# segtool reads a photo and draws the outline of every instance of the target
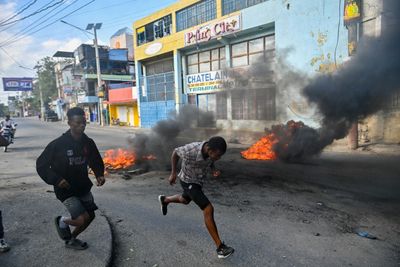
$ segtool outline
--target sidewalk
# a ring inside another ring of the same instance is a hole
[[[86,231],[78,237],[87,242],[89,246],[88,250],[78,251],[71,250],[64,247],[64,242],[59,238],[54,225],[54,219],[55,215],[68,214],[63,206],[55,197],[54,192],[48,192],[48,187],[33,188],[29,188],[29,192],[23,185],[14,190],[6,189],[0,190],[1,199],[0,197],[6,241],[11,245],[11,250],[6,253],[0,253],[0,266],[9,267],[35,266],[40,267],[69,266],[89,266],[93,267],[108,266],[111,258],[112,248],[112,235],[111,230],[106,218],[102,215],[101,211],[96,211],[96,218]]]

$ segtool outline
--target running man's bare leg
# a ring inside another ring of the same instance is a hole
[[[214,220],[214,209],[211,203],[204,208],[203,212],[204,216],[204,220],[208,231],[215,243],[217,248],[219,248],[222,243],[219,236],[218,232],[217,227]]]
[[[165,197],[164,202],[166,204],[172,203],[176,203],[185,204],[185,205],[189,203],[181,194],[177,194],[177,195],[167,197],[167,196]]]
[[[93,212],[87,213],[89,212],[86,212],[82,214],[75,219],[65,219],[64,222],[69,225],[74,226],[75,228],[72,233],[72,236],[75,238],[81,233],[88,227],[95,217],[95,213]]]

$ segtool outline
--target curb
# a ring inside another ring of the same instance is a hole
[[[110,249],[108,250],[106,264],[106,265],[104,266],[109,267],[113,266],[114,256],[115,254],[114,249],[114,245],[113,245],[115,241],[113,229],[112,225],[109,218],[106,215],[104,211],[101,211],[101,212],[100,216],[104,217],[107,222],[108,227],[111,239],[110,237],[110,239],[108,243]]]

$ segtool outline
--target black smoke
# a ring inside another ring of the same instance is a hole
[[[400,90],[400,51],[399,47],[400,37],[400,31],[398,25],[384,24],[382,35],[374,38],[370,37],[363,37],[360,42],[355,55],[341,66],[334,73],[322,75],[314,79],[303,89],[303,93],[309,102],[316,105],[322,117],[322,121],[320,129],[314,131],[319,133],[304,143],[312,147],[311,151],[316,151],[310,155],[319,153],[322,149],[333,142],[334,140],[343,138],[347,135],[352,124],[357,123],[359,119],[365,118],[383,109],[390,103],[390,99],[394,94]],[[303,136],[302,128],[298,133],[298,139],[304,142],[303,137],[306,139],[310,138],[307,133]],[[308,133],[310,129],[304,130]]]
[[[169,167],[171,154],[174,148],[185,143],[204,140],[209,138],[206,131],[202,131],[198,126],[206,127],[209,126],[213,126],[214,120],[214,115],[210,112],[203,111],[192,105],[185,105],[180,109],[179,113],[174,112],[170,113],[168,119],[162,120],[152,127],[150,133],[139,133],[129,138],[129,145],[136,155],[138,160],[137,164],[152,169],[164,170]],[[154,160],[141,160],[148,155],[153,155],[158,159]],[[184,132],[185,139],[181,141],[179,137]]]
[[[264,81],[269,75],[271,68],[275,70],[275,82],[278,89],[277,93],[281,100],[294,98],[293,89],[299,88],[309,104],[315,106],[318,112],[315,116],[320,123],[320,127],[316,129],[300,123],[301,127],[291,128],[292,122],[272,126],[266,133],[273,133],[280,140],[273,148],[279,158],[286,161],[297,160],[319,154],[327,146],[335,140],[344,138],[353,124],[383,109],[390,104],[390,98],[396,93],[400,93],[400,22],[399,18],[400,10],[400,1],[392,0],[384,0],[383,4],[381,33],[376,37],[369,37],[363,36],[358,44],[356,54],[347,61],[340,65],[334,73],[322,74],[314,78],[307,78],[302,73],[295,71],[280,58],[277,59],[277,64],[258,63],[251,67],[247,73],[231,73],[230,77],[238,87],[247,86],[250,90],[252,86],[251,81],[257,80]],[[288,55],[291,51],[280,51],[280,54]],[[287,106],[279,102],[280,106]]]

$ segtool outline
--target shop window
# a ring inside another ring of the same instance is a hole
[[[270,35],[272,36],[268,36],[247,41],[235,44],[232,45],[232,67],[238,67],[250,65],[255,63],[260,60],[268,61],[270,60],[274,60],[275,56],[275,47],[274,35]]]
[[[240,43],[232,45],[232,67],[236,67],[249,65],[248,64],[248,42],[242,42],[244,43]]]
[[[188,74],[192,74],[211,71],[214,71],[222,69],[225,67],[225,46],[220,48],[214,49],[194,54],[187,56]]]
[[[188,74],[194,74],[199,72],[199,67],[197,63],[196,65],[188,66]]]
[[[176,12],[177,28],[178,32],[191,27],[198,25],[216,18],[216,0],[204,0],[200,2]]]
[[[275,90],[272,88],[268,89],[262,88],[264,89],[233,90],[232,91],[232,119],[237,120],[275,120]]]
[[[148,42],[150,42],[154,40],[171,34],[172,20],[172,15],[168,15],[156,21],[139,28],[136,31],[137,40],[137,44],[138,46]]]
[[[222,0],[223,15],[225,15],[242,9],[261,3],[266,1],[268,0]]]

